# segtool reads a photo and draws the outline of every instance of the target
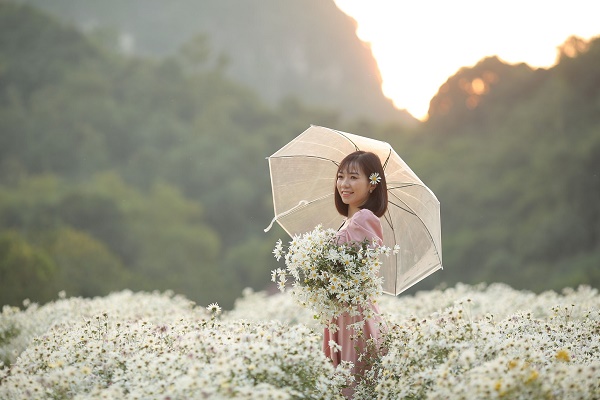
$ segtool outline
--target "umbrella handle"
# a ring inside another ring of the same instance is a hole
[[[307,200],[301,200],[298,204],[290,209],[279,214],[274,217],[270,223],[267,228],[264,229],[264,232],[268,232],[272,227],[275,221],[282,217],[291,213],[301,206],[303,206],[309,204]]]

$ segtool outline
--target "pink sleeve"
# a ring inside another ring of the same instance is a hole
[[[366,239],[371,240],[375,238],[380,246],[383,242],[383,236],[381,223],[379,218],[368,209],[364,209],[359,211],[351,218],[347,227],[339,231],[337,235],[341,244],[352,241],[362,241]]]

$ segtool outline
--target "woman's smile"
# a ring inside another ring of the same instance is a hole
[[[365,173],[355,166],[351,166],[348,170],[339,172],[337,178],[336,186],[341,198],[343,202],[349,206],[349,217],[353,214],[366,202],[369,196],[369,190],[371,187],[369,180]]]

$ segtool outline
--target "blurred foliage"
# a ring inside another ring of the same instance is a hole
[[[202,304],[216,301],[229,308],[245,286],[263,289],[269,285],[269,270],[278,266],[271,253],[275,240],[286,236],[278,226],[264,234],[273,212],[266,158],[313,123],[388,141],[441,200],[444,269],[410,290],[427,289],[441,283],[497,281],[537,291],[585,283],[600,287],[600,70],[600,38],[587,43],[573,38],[564,43],[557,66],[547,70],[507,64],[490,57],[448,79],[431,103],[429,120],[414,128],[383,120],[341,120],[339,111],[306,104],[290,96],[275,106],[266,104],[257,92],[225,76],[223,64],[210,63],[210,37],[195,36],[174,55],[150,59],[116,52],[96,36],[83,34],[30,7],[1,2],[0,11],[0,304],[18,304],[25,298],[44,303],[63,289],[69,295],[96,296],[127,287],[136,290],[172,290]]]
[[[516,287],[541,291],[586,283],[598,287],[600,244],[600,73],[596,67],[600,61],[600,37],[586,44],[572,37],[560,48],[559,63],[549,70],[533,70],[525,65],[506,65],[496,58],[486,58],[473,68],[461,70],[443,85],[431,103],[429,121],[421,127],[422,147],[411,148],[416,152],[425,147],[425,157],[414,161],[415,169],[422,173],[441,200],[445,264],[451,268],[446,277],[440,276],[432,279],[475,281],[503,281]],[[577,51],[572,50],[573,42],[577,43]]]

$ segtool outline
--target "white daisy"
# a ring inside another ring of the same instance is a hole
[[[379,174],[379,173],[373,172],[369,177],[370,182],[372,185],[376,185],[381,182],[381,178]]]
[[[222,309],[221,308],[217,303],[211,303],[213,304],[209,304],[206,308],[210,313],[215,314],[220,314]]]

